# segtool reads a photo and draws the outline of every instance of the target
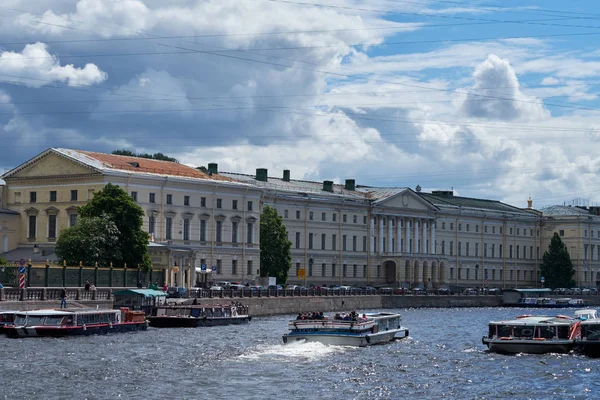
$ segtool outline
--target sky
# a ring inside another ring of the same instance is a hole
[[[256,168],[268,168],[269,176],[280,177],[284,169],[290,169],[292,179],[344,181],[355,178],[357,185],[453,190],[455,195],[498,200],[523,208],[531,196],[534,208],[557,204],[594,205],[600,203],[600,3],[594,0],[569,1],[549,0],[169,0],[5,0],[0,3],[0,172],[9,170],[48,148],[57,147],[107,152],[119,149],[150,153],[161,152],[195,167],[215,162],[221,171],[255,174]]]

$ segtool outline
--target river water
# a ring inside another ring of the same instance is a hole
[[[480,338],[486,333],[489,320],[506,319],[535,310],[499,308],[456,309],[398,309],[410,331],[409,338],[386,345],[363,348],[328,347],[317,343],[296,343],[284,346],[281,340],[291,316],[254,318],[249,325],[188,329],[150,329],[145,332],[59,339],[36,338],[24,339],[0,338],[2,365],[0,372],[0,396],[12,399],[155,399],[438,399],[600,399],[600,361],[576,354],[520,355],[507,356],[488,353]],[[551,316],[558,310],[546,310]]]

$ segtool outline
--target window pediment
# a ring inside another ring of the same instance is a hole
[[[30,207],[24,210],[24,212],[28,215],[38,215],[39,211],[39,210],[33,207]]]
[[[220,214],[214,217],[216,221],[224,221],[226,218],[226,216],[222,214]]]
[[[44,210],[45,211],[47,215],[56,215],[58,214],[60,210],[52,205]]]
[[[71,206],[67,208],[66,207],[66,212],[69,214],[76,214],[78,211],[76,206]]]
[[[230,218],[232,222],[239,223],[242,219],[239,215],[235,215],[237,216],[234,216]]]
[[[253,216],[249,216],[251,217],[247,217],[246,220],[247,223],[255,223],[257,220],[257,218]]]
[[[185,219],[192,219],[194,215],[194,214],[190,212],[186,212],[182,214],[182,217]]]
[[[170,217],[175,217],[177,213],[175,211],[171,210],[168,210],[165,212],[165,216]]]
[[[156,217],[159,213],[159,211],[155,209],[149,209],[151,210],[147,210],[146,213],[149,216],[151,216]]]
[[[210,219],[210,214],[206,213],[202,213],[198,215],[201,220],[206,220]]]

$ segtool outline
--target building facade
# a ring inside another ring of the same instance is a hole
[[[207,172],[176,163],[100,153],[62,149],[49,149],[5,174],[0,213],[0,255],[10,258],[11,250],[37,247],[50,255],[61,230],[77,223],[77,207],[86,203],[109,182],[121,186],[145,212],[144,225],[151,239],[150,251],[154,268],[166,268],[169,284],[189,287],[205,281],[257,282],[260,268],[260,213],[266,205],[275,208],[284,221],[292,247],[292,263],[288,283],[311,285],[369,285],[420,288],[540,287],[539,265],[554,232],[559,233],[568,247],[577,272],[576,279],[579,286],[596,286],[600,281],[600,218],[594,210],[568,207],[534,210],[530,200],[527,208],[520,208],[496,201],[455,196],[452,191],[421,192],[420,188],[382,188],[356,185],[352,178],[341,185],[328,181],[321,182],[292,180],[288,169],[279,177],[269,177],[267,169],[257,169],[256,175],[220,172],[216,164],[210,164]]]

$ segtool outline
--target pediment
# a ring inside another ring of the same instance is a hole
[[[224,221],[226,218],[226,216],[222,214],[219,214],[214,217],[216,221]]]
[[[58,214],[60,210],[52,205],[44,210],[48,215],[54,214]]]
[[[49,150],[32,159],[9,172],[5,175],[5,179],[34,178],[42,177],[67,176],[87,175],[99,172],[93,168],[82,164]]]
[[[198,215],[201,220],[206,220],[210,219],[210,214],[206,213],[202,213]]]
[[[380,200],[375,204],[380,207],[391,208],[402,210],[427,211],[437,211],[438,209],[436,206],[430,203],[408,188],[400,192],[389,197]]]
[[[233,215],[230,219],[232,222],[239,223],[242,219],[243,218],[238,215],[234,216]]]

